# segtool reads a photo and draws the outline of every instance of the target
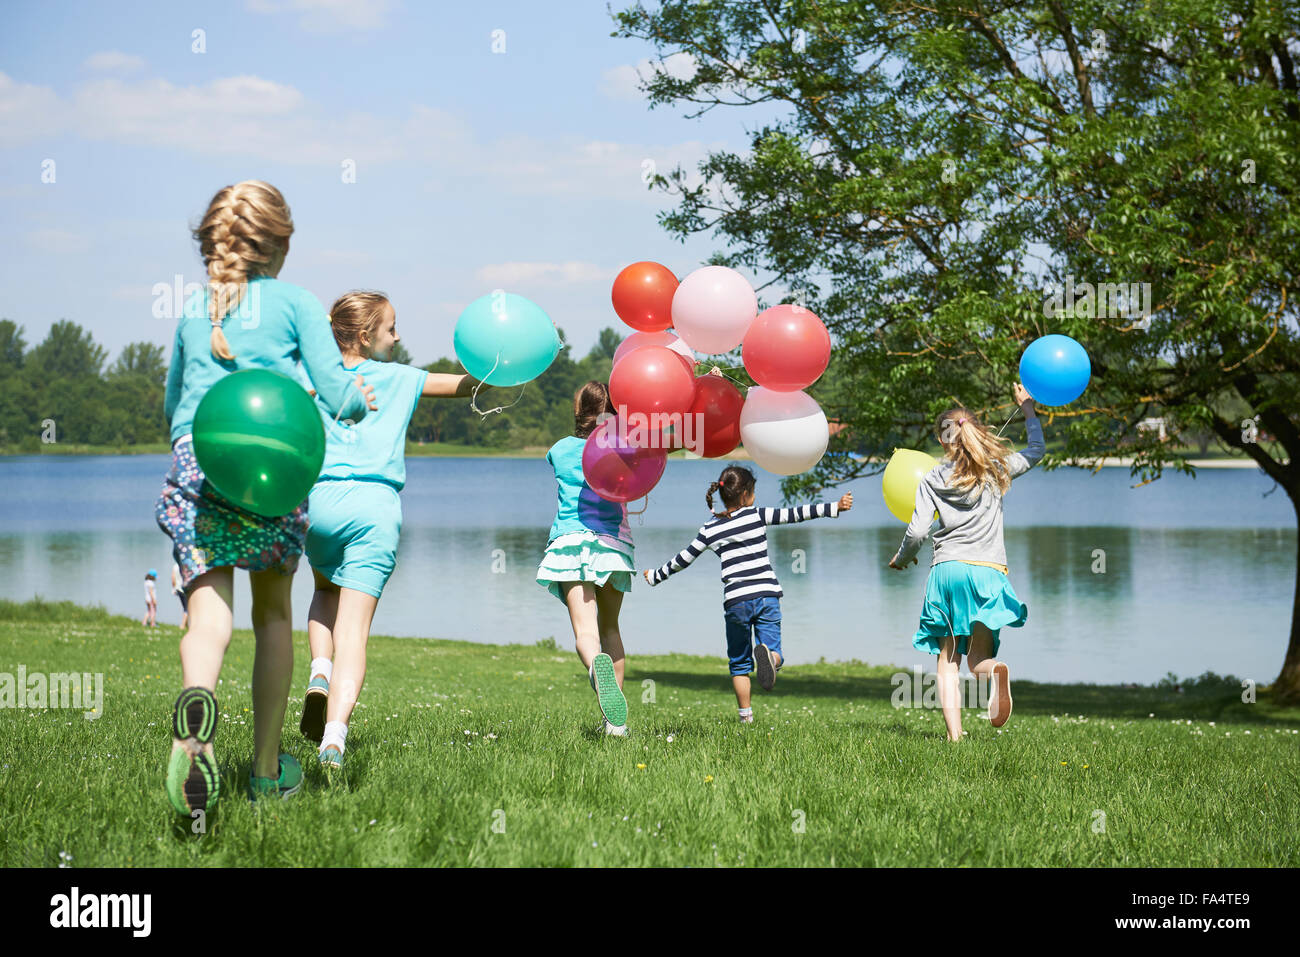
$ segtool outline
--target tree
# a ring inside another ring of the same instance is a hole
[[[151,383],[165,385],[168,366],[164,359],[164,351],[162,346],[147,342],[139,342],[126,345],[109,371],[109,377],[139,375]]]
[[[597,340],[588,355],[592,357],[613,359],[615,352],[625,337],[612,328],[606,327],[600,330]]]
[[[1054,447],[1045,467],[1084,463],[1123,445],[1143,479],[1191,466],[1138,422],[1162,415],[1174,432],[1202,429],[1249,457],[1285,490],[1300,515],[1300,319],[1295,292],[1300,213],[1300,113],[1294,53],[1300,43],[1300,8],[1290,4],[1235,0],[959,2],[879,0],[707,3],[667,0],[651,10],[639,4],[615,15],[617,35],[653,42],[660,60],[645,84],[652,105],[689,103],[693,116],[721,106],[757,107],[763,114],[746,154],[716,151],[694,172],[679,168],[656,178],[680,203],[660,219],[678,237],[710,231],[727,244],[712,262],[755,269],[770,286],[821,314],[838,343],[833,379],[813,389],[830,415],[849,427],[830,441],[832,450],[876,453],[928,443],[932,419],[954,400],[973,405],[999,424],[1013,410],[1009,395],[1019,355],[1031,340],[1049,331],[1070,334],[1089,349],[1094,377],[1083,400],[1047,415]],[[837,455],[784,485],[789,495],[875,472],[880,466]],[[1300,553],[1288,649],[1273,690],[1280,701],[1300,701]],[[692,58],[694,72],[665,68],[663,59],[680,53]],[[1238,402],[1249,412],[1241,421],[1224,416]]]
[[[7,319],[2,319],[0,323],[0,371],[14,371],[22,366],[26,347],[22,327]]]
[[[27,364],[37,370],[48,381],[77,378],[93,379],[99,377],[106,355],[105,349],[94,342],[91,332],[68,320],[60,320],[52,326],[45,340],[34,348],[29,355]]]

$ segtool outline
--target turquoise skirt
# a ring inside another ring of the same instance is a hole
[[[633,546],[612,536],[589,531],[562,534],[548,545],[536,574],[536,581],[563,602],[565,598],[560,586],[564,582],[590,582],[598,587],[611,584],[620,592],[630,592],[632,576],[636,574]]]
[[[993,655],[997,654],[1000,644],[999,632],[1002,627],[1021,627],[1027,619],[1027,606],[1018,599],[1005,574],[994,568],[969,564],[961,561],[945,561],[931,567],[919,627],[912,641],[913,648],[938,656],[944,639],[953,634],[958,640],[958,654],[967,654],[972,622],[978,621],[991,631],[993,642]]]

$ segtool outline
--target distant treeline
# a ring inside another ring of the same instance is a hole
[[[168,442],[168,425],[162,412],[168,361],[162,346],[147,341],[128,344],[112,364],[106,366],[107,354],[87,330],[66,319],[56,323],[42,342],[29,348],[20,325],[0,319],[0,447],[37,451],[50,443],[122,446]],[[608,380],[614,352],[623,337],[612,328],[605,328],[587,355],[575,361],[567,344],[545,374],[523,387],[481,390],[476,404],[484,410],[513,403],[507,413],[480,417],[465,399],[423,399],[409,427],[408,438],[416,442],[445,442],[499,449],[547,446],[573,430],[572,398],[576,389],[588,379]],[[442,358],[423,367],[432,372],[463,372],[457,360]],[[394,360],[412,364],[410,354],[399,344]]]

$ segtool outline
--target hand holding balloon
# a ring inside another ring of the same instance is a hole
[[[1014,383],[1014,400],[1024,413],[1027,418],[1036,414],[1033,397],[1028,392],[1020,382]]]

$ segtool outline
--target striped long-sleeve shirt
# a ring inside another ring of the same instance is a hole
[[[767,526],[838,516],[838,503],[816,503],[787,508],[742,507],[727,515],[723,513],[701,527],[691,544],[650,575],[650,585],[659,584],[691,563],[706,550],[712,550],[719,556],[724,590],[724,608],[743,600],[767,596],[780,598],[783,593],[769,560],[767,546]]]

